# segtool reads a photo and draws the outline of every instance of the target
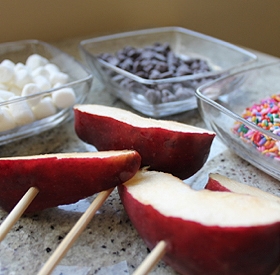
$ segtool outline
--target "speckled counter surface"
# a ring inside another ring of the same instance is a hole
[[[148,253],[147,248],[131,224],[122,206],[117,193],[115,189],[106,201],[54,271],[53,274],[73,274],[77,275],[102,274],[112,274],[116,275],[129,274],[141,263]],[[72,205],[49,209],[33,215],[23,215],[0,245],[0,275],[29,274],[27,275],[37,274],[40,269],[95,197],[93,196]],[[252,166],[232,153],[216,139],[213,145],[209,159],[203,168],[187,182],[197,188],[203,187],[210,172],[218,172],[231,178],[262,189],[280,196],[280,183]],[[95,148],[84,143],[78,139],[75,133],[72,120],[61,126],[38,135],[0,147],[0,157],[6,156],[27,155],[60,152],[75,152],[95,150]],[[131,109],[108,93],[93,86],[88,102],[120,107],[131,110]],[[167,118],[198,126],[205,127],[196,109],[182,114]],[[81,38],[52,43],[80,60],[77,46]],[[177,274],[161,261],[150,274]],[[268,62],[274,59],[270,57],[259,53],[259,62]],[[0,209],[0,223],[6,218],[7,213]]]

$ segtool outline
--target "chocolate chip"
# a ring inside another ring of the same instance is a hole
[[[166,57],[162,54],[158,53],[154,53],[154,56],[153,57],[157,60],[162,61],[166,61]]]
[[[163,103],[168,102],[176,101],[177,99],[175,95],[171,94],[167,96],[163,96],[162,99],[162,101]]]
[[[155,56],[155,53],[153,51],[149,50],[147,51],[142,51],[141,56],[141,58],[150,60],[151,59]]]
[[[157,70],[152,70],[150,73],[149,78],[152,79],[159,79],[161,75],[161,73]]]
[[[175,96],[180,100],[186,99],[194,95],[194,93],[193,89],[181,87],[179,88],[175,91]]]
[[[191,69],[188,65],[184,64],[182,64],[177,68],[176,75],[177,76],[181,76],[188,75],[192,74],[192,70]]]
[[[169,78],[173,77],[173,72],[171,71],[167,71],[165,72],[160,74],[158,78],[159,79],[160,78],[164,79],[165,78]]]
[[[148,76],[150,74],[151,76],[152,72],[152,69],[153,71],[154,65],[152,64],[147,64],[144,68],[143,66],[143,71],[149,73]],[[158,71],[157,69],[156,71]]]
[[[155,42],[157,43],[140,48],[136,48],[129,45],[119,50],[116,54],[104,53],[100,54],[99,57],[113,65],[132,73],[142,78],[154,80],[170,78],[187,75],[189,75],[211,71],[206,61],[198,58],[193,58],[189,56],[185,56],[183,59],[175,55],[169,43],[165,43]],[[167,102],[185,99],[194,96],[194,89],[201,83],[208,81],[210,79],[190,80],[178,83],[165,83],[149,86],[136,82],[115,72],[109,71],[108,69],[108,73],[113,80],[120,84],[120,86],[130,89],[137,93],[143,94],[151,104],[157,104],[163,102]]]
[[[172,94],[169,90],[165,89],[163,91],[162,89],[162,93],[161,91],[163,97],[168,97],[172,95]]]
[[[161,96],[162,98],[160,91],[159,91],[152,89],[148,89],[145,94],[146,97],[148,101],[152,104],[157,104],[161,102]]]
[[[143,71],[137,71],[139,72],[135,72],[135,76],[136,75],[140,77],[145,78],[147,77],[147,73],[146,73]]]
[[[158,84],[157,87],[160,91],[164,89],[172,90],[173,88],[173,87],[172,83],[161,83],[163,84]]]
[[[122,68],[122,69],[127,71],[131,71],[131,70],[133,66],[133,60],[130,58],[125,59],[122,63],[119,64],[120,68]]]
[[[160,72],[162,73],[168,71],[168,67],[166,63],[164,62],[158,62],[155,66],[154,68]]]
[[[111,56],[107,58],[107,62],[114,66],[118,66],[119,64],[119,59],[117,57]]]

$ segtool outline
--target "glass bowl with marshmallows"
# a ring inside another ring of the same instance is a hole
[[[71,118],[73,114],[72,108],[75,103],[83,103],[86,99],[91,87],[92,79],[92,74],[81,64],[68,54],[49,44],[38,40],[24,40],[22,41],[4,43],[0,44],[0,145],[40,133],[53,127],[57,126]]]

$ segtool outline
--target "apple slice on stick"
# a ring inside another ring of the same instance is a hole
[[[104,191],[98,194],[98,195],[86,211],[81,217],[71,230],[63,240],[57,248],[43,267],[37,275],[49,275],[53,271],[56,266],[61,260],[77,239],[84,230],[87,225],[91,220],[97,211],[101,206],[107,198],[110,195],[114,188]]]
[[[104,190],[107,190],[120,184],[131,178],[138,171],[141,161],[140,155],[135,150],[124,150],[122,151],[114,151],[74,153],[49,154],[43,155],[5,158],[0,158],[0,185],[1,189],[0,196],[0,206],[9,213],[31,187],[35,187],[40,191],[24,213],[41,211],[46,208],[54,207],[60,205],[74,203],[79,200]]]
[[[169,174],[153,171],[141,170],[132,178],[122,185],[118,186],[119,194],[125,209],[132,223],[144,241],[151,250],[163,240],[166,244],[166,251],[163,260],[181,274],[191,274],[195,275],[206,274],[221,274],[258,275],[271,274],[278,266],[280,262],[280,243],[279,239],[280,229],[280,203],[258,196],[229,192],[217,192],[209,190],[194,190],[179,179]]]
[[[170,173],[182,179],[185,179],[191,176],[201,168],[207,159],[215,133],[199,128],[173,121],[151,119],[142,117],[128,111],[117,108],[90,104],[88,105],[78,105],[74,106],[75,122],[75,130],[79,138],[84,141],[95,146],[99,151],[108,150],[112,150],[135,149],[141,156],[142,162],[141,166],[149,166],[151,170],[155,170]]]
[[[0,206],[10,213],[0,226],[0,241],[2,241],[13,226],[24,212],[33,212],[42,210],[46,208],[53,207],[63,204],[73,203],[79,200],[122,183],[130,178],[136,173],[140,166],[141,158],[137,152],[132,150],[126,150],[122,151],[111,151],[103,152],[51,154],[26,157],[20,157],[4,158],[0,159],[0,183],[1,187],[0,198]]]

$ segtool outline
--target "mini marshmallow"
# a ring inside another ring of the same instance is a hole
[[[4,101],[8,100],[14,96],[16,95],[12,92],[5,90],[0,89],[0,99],[2,99]]]
[[[33,54],[29,56],[26,61],[26,66],[30,68],[32,70],[33,70],[41,66],[43,66],[47,64],[48,63],[49,63],[48,59],[47,59],[44,57],[38,54]]]
[[[31,73],[32,77],[35,77],[40,75],[46,77],[48,80],[50,76],[50,72],[43,66],[41,66],[33,70],[32,71]]]
[[[0,82],[2,83],[6,83],[11,81],[14,75],[13,69],[10,68],[4,65],[0,64]]]
[[[15,67],[15,63],[8,59],[4,59],[1,63],[1,65],[5,66],[13,70]]]
[[[75,94],[74,89],[66,87],[68,88],[63,88],[52,93],[52,98],[55,105],[56,106],[61,109],[70,107],[74,105],[76,100],[76,98]]]
[[[55,114],[57,111],[56,107],[54,105],[52,100],[50,96],[49,96],[42,98],[39,103],[35,106],[32,107],[32,109],[33,113],[36,118],[37,119],[41,119]]]
[[[32,78],[28,71],[24,69],[19,70],[15,71],[14,79],[14,83],[17,87],[22,89],[24,86],[25,85],[31,82],[32,82]]]
[[[35,117],[32,111],[27,102],[28,101],[22,100],[20,101],[9,104],[9,108],[10,112],[12,115],[18,126],[24,125],[33,122],[35,119]],[[22,97],[16,96],[10,99],[15,99],[20,98]]]
[[[0,107],[0,131],[7,131],[12,129],[16,127],[16,124],[14,119],[8,110],[8,108],[4,107]]]
[[[8,90],[16,95],[16,96],[20,96],[22,91],[23,90],[18,87],[13,85],[11,85]]]
[[[66,84],[68,82],[69,78],[68,74],[61,72],[53,72],[50,74],[50,78],[49,78],[52,85],[54,85],[58,83],[62,84]]]
[[[36,94],[41,92],[41,90],[38,86],[37,84],[33,83],[27,83],[29,84],[25,84],[22,90],[21,96],[28,96]],[[41,99],[42,95],[37,95],[39,96],[32,97],[27,100],[29,105],[32,106],[33,106],[39,103]]]
[[[46,91],[51,89],[52,87],[50,81],[45,77],[41,75],[37,75],[39,76],[33,77],[34,84],[35,82],[39,88],[43,91]]]
[[[56,65],[52,63],[49,63],[45,65],[44,68],[50,72],[48,73],[59,72],[61,71],[59,67]]]
[[[19,70],[27,70],[28,72],[29,69],[26,65],[20,62],[19,62],[15,64],[14,70],[15,72]]]

